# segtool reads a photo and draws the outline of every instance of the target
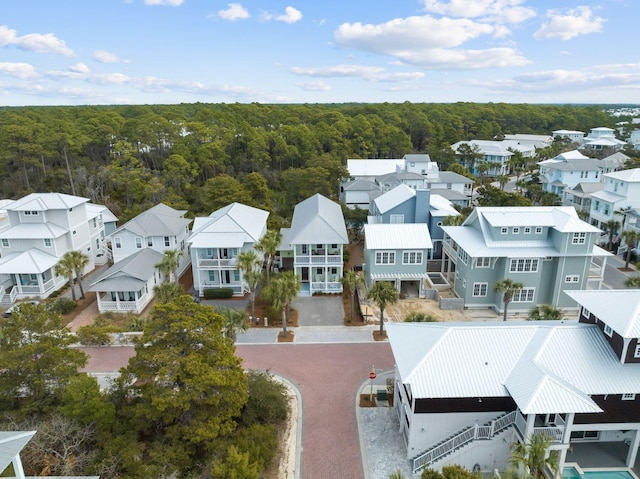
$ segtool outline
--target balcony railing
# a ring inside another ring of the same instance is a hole
[[[240,283],[226,284],[222,284],[218,282],[212,281],[204,280],[199,283],[199,290],[202,291],[205,289],[220,288],[228,288],[233,290],[234,294],[243,294],[244,290],[244,285]]]
[[[316,265],[321,264],[341,264],[343,260],[342,256],[338,254],[339,255],[324,255],[320,256],[308,255],[296,255],[295,260],[295,265],[303,265],[312,264]]]
[[[237,265],[237,259],[235,258],[219,259],[221,258],[197,258],[197,266],[200,268],[214,268],[229,267],[233,267]]]
[[[122,300],[116,300],[116,301],[105,299],[110,297],[110,295],[104,295],[99,298],[99,310],[102,312],[130,312],[141,313],[153,297],[149,292],[132,301]]]
[[[10,290],[9,292],[3,291],[5,290],[0,290],[0,304],[3,305],[7,306],[12,304],[15,302],[18,292],[18,288],[14,285]]]
[[[18,287],[21,294],[42,294],[48,291],[53,288],[54,284],[54,279],[50,279],[41,285],[36,283],[32,284],[28,284],[20,285]]]
[[[339,282],[311,282],[311,290],[315,292],[319,291],[332,292],[342,292],[342,284]]]

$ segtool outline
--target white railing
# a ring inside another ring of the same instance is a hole
[[[37,284],[28,284],[19,286],[20,292],[23,294],[43,293],[51,289],[54,285],[54,279],[50,279],[41,285]]]
[[[0,299],[0,304],[5,305],[10,305],[14,303],[17,297],[18,293],[18,289],[16,286],[12,286],[9,292],[5,292],[7,291],[1,290]]]
[[[340,264],[344,261],[341,255],[324,255],[320,256],[306,255],[296,255],[295,258],[295,264],[300,265],[315,264],[313,265],[324,264]]]
[[[204,268],[227,267],[235,266],[238,263],[236,258],[227,259],[211,258],[197,258],[197,263],[198,267]]]
[[[425,467],[469,443],[475,440],[485,440],[490,439],[503,430],[513,425],[516,419],[516,411],[512,411],[482,426],[476,424],[465,429],[440,444],[437,444],[411,460],[412,464],[413,473],[416,473]]]
[[[591,261],[589,271],[589,276],[591,277],[595,277],[599,278],[602,277],[602,266],[597,264]]]
[[[231,289],[236,293],[243,293],[243,285],[239,283],[231,284],[222,284],[217,282],[209,281],[201,281],[199,285],[199,289],[201,290],[215,288],[227,288]]]
[[[100,301],[100,311],[117,312],[135,312],[139,311],[138,301]]]
[[[564,426],[557,426],[553,427],[533,427],[533,434],[536,435],[541,434],[549,438],[553,442],[562,442],[564,431]]]
[[[342,289],[342,284],[339,282],[311,282],[311,290],[314,291],[340,292]]]

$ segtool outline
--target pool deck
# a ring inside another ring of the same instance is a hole
[[[567,454],[565,463],[577,463],[581,469],[616,468],[627,468],[625,464],[628,450],[628,446],[621,442],[586,442],[584,443],[574,443],[572,451]],[[637,459],[636,464],[632,470],[638,478],[640,476],[640,466]]]

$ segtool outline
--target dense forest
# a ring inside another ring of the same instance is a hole
[[[0,110],[0,161],[4,172],[0,191],[4,198],[16,198],[34,191],[56,191],[88,197],[94,202],[107,205],[123,222],[160,201],[193,214],[206,214],[233,201],[266,208],[274,213],[271,221],[281,222],[290,215],[295,203],[317,192],[333,198],[337,194],[339,179],[344,176],[347,158],[401,158],[405,153],[426,152],[445,169],[454,159],[449,145],[464,139],[491,139],[512,133],[550,134],[554,129],[573,129],[587,132],[595,126],[612,126],[615,120],[597,106],[580,106],[458,103],[454,104],[340,104],[318,105],[198,104],[131,106],[39,107],[4,108]]]

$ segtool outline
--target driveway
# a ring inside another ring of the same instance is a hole
[[[292,307],[298,311],[298,326],[342,326],[344,323],[344,312],[342,298],[339,294],[334,296],[297,297],[292,303]]]

